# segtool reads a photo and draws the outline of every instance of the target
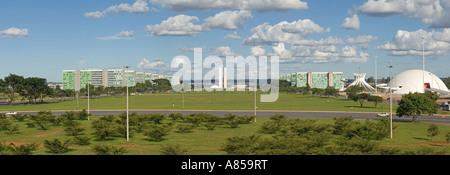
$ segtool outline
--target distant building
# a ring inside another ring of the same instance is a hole
[[[306,87],[306,85],[308,85],[312,88],[317,88],[324,89],[329,86],[334,87],[337,89],[343,89],[344,85],[343,80],[343,73],[341,72],[297,72],[293,73],[285,74],[280,75],[280,80],[285,80],[291,83],[291,86],[298,87]]]
[[[96,87],[102,86],[105,87],[123,87],[127,85],[131,87],[136,85],[138,83],[145,83],[145,81],[151,81],[157,79],[166,79],[171,80],[170,76],[161,75],[149,73],[139,72],[134,71],[136,70],[114,69],[91,69],[87,70],[63,70],[63,78],[62,89],[68,89],[78,91],[83,88],[87,87],[88,82]]]

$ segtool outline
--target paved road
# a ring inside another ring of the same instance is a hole
[[[283,114],[288,117],[299,118],[331,118],[347,116],[351,116],[355,119],[377,119],[377,113],[367,112],[335,112],[313,111],[257,111],[257,117],[269,117],[275,114]],[[130,113],[134,112],[139,113],[161,113],[165,114],[176,113],[181,113],[184,115],[194,113],[209,113],[220,116],[223,116],[228,113],[231,113],[239,115],[253,115],[255,111],[229,110],[129,110]],[[443,117],[436,115],[434,116],[422,116],[417,118],[415,122],[446,124],[450,125],[450,116]],[[117,115],[126,111],[124,110],[96,110],[89,112],[94,116],[102,116],[110,114]],[[398,117],[395,115],[393,115],[393,121],[411,122],[412,117]],[[66,112],[64,111],[52,111],[54,115],[58,116]],[[34,114],[37,112],[19,112],[22,113],[30,113]]]

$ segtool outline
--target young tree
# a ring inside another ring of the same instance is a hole
[[[356,86],[353,86],[347,87],[345,91],[347,95],[347,98],[350,99],[354,100],[358,94],[364,91],[364,87],[358,86],[354,85]]]
[[[433,115],[433,114],[437,113],[439,106],[436,102],[436,98],[431,94],[417,93],[418,92],[413,93],[409,93],[402,96],[402,98],[399,103],[399,107],[397,108],[397,112],[396,112],[399,117],[406,116],[412,116],[412,122],[414,123],[417,117],[417,116],[421,116],[423,114]]]
[[[375,108],[377,108],[377,104],[383,101],[383,98],[379,96],[369,96],[368,99],[368,101],[374,102]]]
[[[359,101],[361,109],[363,106],[364,101],[366,101],[369,97],[370,95],[366,93],[362,93],[360,94],[355,95],[357,96],[353,96],[352,100],[356,102],[357,101]]]
[[[428,133],[427,135],[430,139],[431,142],[433,139],[433,137],[437,136],[439,132],[438,128],[436,124],[430,124],[428,130],[427,128]]]

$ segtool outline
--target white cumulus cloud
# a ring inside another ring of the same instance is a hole
[[[357,30],[361,29],[360,28],[360,23],[359,18],[357,14],[353,14],[353,16],[352,17],[348,17],[344,19],[344,23],[340,26],[346,29]]]
[[[220,0],[150,0],[151,3],[158,5],[165,8],[169,8],[176,11],[200,10],[200,11],[223,10],[237,9],[240,10],[253,10],[261,12],[274,11],[279,11],[304,10],[308,8],[307,3],[300,0],[245,0],[226,0],[228,1]]]
[[[256,47],[251,47],[250,50],[250,54],[254,56],[263,56],[265,53],[265,49],[261,48],[261,46],[254,46]]]
[[[13,27],[5,30],[0,31],[0,35],[4,38],[18,38],[28,36],[28,29],[21,29]]]
[[[323,33],[330,30],[325,30],[311,20],[307,19],[301,20],[290,22],[291,23],[284,21],[279,23],[273,26],[267,23],[259,25],[251,30],[252,34],[251,36],[244,40],[244,44],[249,45],[270,45],[273,43],[294,43],[302,40],[310,34],[315,33]]]
[[[85,17],[96,18],[100,18],[105,17],[107,13],[112,13],[110,12],[117,13],[123,12],[134,13],[144,13],[150,10],[148,6],[148,4],[146,0],[137,0],[131,5],[127,3],[122,3],[118,5],[114,5],[109,7],[102,11],[88,12],[87,11],[84,15]]]
[[[439,56],[446,55],[450,54],[450,30],[446,29],[441,32],[432,31],[430,32],[420,29],[416,31],[410,31],[398,30],[395,36],[391,41],[387,42],[383,45],[376,47],[377,49],[386,50],[390,55],[399,56],[404,56],[408,55],[413,56],[419,56],[423,54],[423,49],[425,55],[430,56]],[[422,37],[424,38],[422,41]]]
[[[252,17],[251,13],[252,12],[244,10],[240,10],[242,11],[225,11],[218,13],[214,16],[209,17],[204,20],[204,24],[203,25],[205,28],[205,30],[210,30],[216,28],[229,30],[233,30],[241,28],[244,22],[245,22],[250,18]]]
[[[167,18],[169,19],[163,21],[159,24],[151,25],[147,25],[145,29],[145,31],[151,35],[152,36],[165,36],[169,35],[182,36],[193,36],[203,31],[201,25],[193,24],[198,21],[199,21],[198,17],[194,16],[188,16],[183,14],[172,17]]]
[[[380,17],[394,15],[401,15],[412,18],[421,20],[424,24],[429,24],[433,27],[444,28],[450,27],[450,8],[450,0],[369,0],[356,9],[361,13],[366,14],[372,16],[376,16]]]
[[[241,38],[238,34],[237,36],[237,32],[233,32],[232,34],[228,34],[223,38],[228,39],[240,39]]]
[[[212,53],[212,55],[219,56],[235,56],[239,54],[237,54],[232,51],[231,52],[231,48],[227,46],[222,46],[220,47],[219,47],[213,51],[215,52]]]

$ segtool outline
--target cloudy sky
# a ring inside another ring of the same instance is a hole
[[[62,69],[121,68],[127,64],[136,70],[154,73],[174,74],[169,65],[174,57],[180,55],[189,56],[193,62],[193,48],[203,48],[203,58],[209,55],[225,56],[230,55],[241,55],[245,57],[251,55],[278,55],[280,59],[280,73],[303,72],[309,71],[320,72],[344,72],[344,78],[353,78],[353,73],[365,72],[370,76],[375,76],[375,58],[378,66],[378,77],[387,77],[389,73],[388,65],[393,65],[393,75],[409,69],[422,69],[422,53],[426,58],[426,69],[441,77],[450,77],[449,65],[450,57],[450,0],[286,0],[119,0],[115,1],[107,0],[20,0],[8,1],[0,1],[0,60],[2,64],[0,71],[0,78],[12,73],[30,77],[34,76],[47,78],[49,82],[62,82]]]

